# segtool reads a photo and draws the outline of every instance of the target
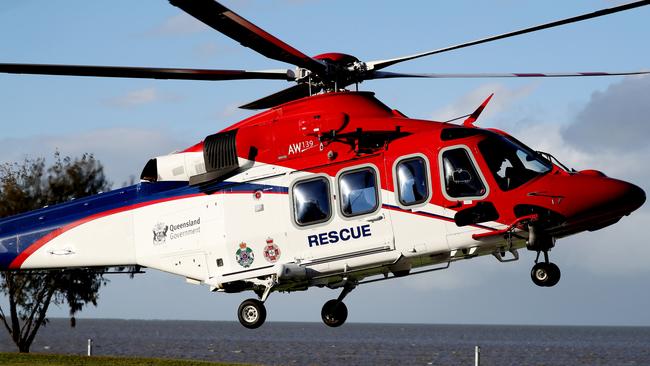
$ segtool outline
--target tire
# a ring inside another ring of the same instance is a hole
[[[343,302],[339,302],[336,300],[329,300],[324,304],[321,312],[321,316],[323,321],[327,326],[332,327],[338,327],[345,323],[348,315],[348,311],[346,306]]]
[[[559,281],[561,277],[561,273],[560,269],[557,265],[553,263],[549,263],[549,271],[550,277],[549,282],[545,285],[548,287],[552,287],[556,285]]]
[[[534,265],[531,271],[531,278],[534,283],[538,286],[543,287],[547,287],[550,282],[552,275],[552,270],[549,264],[544,262],[541,262]]]
[[[247,299],[241,303],[238,309],[238,318],[241,324],[245,327],[249,329],[255,329],[261,326],[265,321],[267,313],[264,304],[260,301],[256,299]]]

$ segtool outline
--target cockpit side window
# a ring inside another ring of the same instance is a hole
[[[416,205],[424,202],[428,199],[429,193],[427,166],[425,160],[421,157],[405,158],[398,162],[395,169],[396,175],[397,190],[399,202],[404,206]]]
[[[486,193],[486,187],[479,173],[468,152],[465,148],[460,147],[448,149],[442,152],[441,160],[444,180],[445,192],[448,197],[453,198],[474,198],[483,197]]]
[[[497,183],[503,191],[507,191],[516,188],[533,179],[548,172],[552,169],[552,164],[546,160],[541,158],[529,148],[522,144],[517,143],[497,134],[489,136],[478,144],[479,149],[485,160]]]
[[[318,177],[294,183],[292,190],[294,219],[299,226],[311,225],[328,221],[331,216],[330,187],[329,180],[324,177]]]

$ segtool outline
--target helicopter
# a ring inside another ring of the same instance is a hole
[[[639,1],[447,47],[391,59],[362,61],[351,55],[333,52],[310,57],[213,0],[171,0],[170,3],[212,28],[268,58],[296,66],[291,69],[257,71],[0,63],[0,73],[219,81],[252,79],[289,81],[296,85],[240,106],[245,109],[264,111],[234,124],[181,151],[152,158],[144,166],[138,184],[0,220],[0,269],[20,270],[133,266],[151,268],[185,277],[188,282],[208,285],[211,291],[229,293],[251,291],[257,296],[243,301],[236,312],[241,325],[254,330],[266,321],[265,303],[272,292],[303,291],[315,286],[341,290],[338,297],[325,303],[320,313],[324,323],[332,328],[343,325],[349,313],[343,299],[359,285],[447,269],[455,261],[491,255],[501,262],[518,261],[520,249],[537,253],[530,276],[536,286],[551,287],[559,283],[561,272],[548,256],[559,238],[611,226],[643,205],[647,196],[637,185],[608,177],[601,171],[569,169],[549,153],[535,151],[504,131],[476,126],[476,122],[490,101],[491,96],[458,123],[413,119],[385,105],[371,93],[347,90],[366,80],[403,78],[578,77],[646,74],[650,72],[610,72],[445,74],[388,72],[383,69],[399,63],[646,6],[650,1]]]

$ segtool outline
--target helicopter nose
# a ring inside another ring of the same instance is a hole
[[[585,230],[594,231],[618,222],[621,218],[630,214],[642,206],[646,200],[646,194],[643,189],[633,184],[623,181],[606,177],[602,174],[597,176],[590,174],[577,174],[572,176],[559,179],[553,182],[558,192],[565,197],[558,205],[548,207],[566,219],[565,225],[555,234],[562,235],[567,235]]]
[[[633,184],[621,180],[606,178],[601,181],[602,189],[599,193],[600,198],[593,197],[592,205],[590,208],[595,213],[608,216],[619,216],[628,215],[639,208],[645,203],[646,195],[643,189]],[[599,182],[593,182],[595,186]]]
[[[630,183],[625,182],[625,187],[621,195],[617,200],[619,205],[630,212],[634,211],[639,208],[645,203],[646,199],[646,195],[643,189],[635,185]]]
[[[639,187],[630,183],[613,179],[606,178],[602,183],[605,188],[605,194],[599,199],[594,198],[591,205],[575,217],[579,223],[581,220],[588,228],[588,230],[593,231],[611,225],[639,208],[646,202],[646,193]]]

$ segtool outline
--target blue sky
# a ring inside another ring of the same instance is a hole
[[[551,256],[564,272],[557,288],[539,289],[530,282],[529,272],[534,256],[526,252],[518,263],[499,264],[491,257],[457,263],[446,271],[360,287],[349,296],[350,321],[392,322],[650,325],[648,284],[650,270],[645,262],[650,254],[640,228],[650,220],[650,211],[645,208],[611,228],[562,240]],[[244,81],[218,82],[133,80],[45,76],[0,75],[0,162],[21,160],[25,156],[50,156],[55,149],[71,156],[93,151],[105,164],[110,178],[117,186],[139,172],[148,158],[183,148],[251,114],[235,107],[290,85],[281,81]],[[491,92],[497,93],[478,123],[505,129],[535,148],[549,151],[578,169],[598,168],[612,176],[628,179],[650,191],[647,163],[650,153],[647,146],[650,84],[647,78],[598,78],[491,80],[381,80],[362,83],[361,90],[374,90],[382,101],[414,118],[445,119],[469,113]],[[64,1],[10,0],[0,3],[0,62],[48,63],[238,69],[267,69],[291,66],[269,60],[191,19],[163,0]],[[399,3],[383,1],[261,0],[228,1],[222,3],[305,53],[345,52],[364,60],[390,58],[468,41],[615,5],[616,1],[553,2],[500,0],[488,2],[460,1],[412,1]],[[650,7],[400,64],[387,71],[422,72],[517,72],[618,71],[649,69]],[[98,308],[85,310],[81,316],[135,318],[234,320],[236,306],[246,295],[209,294],[207,288],[183,284],[183,279],[152,271],[133,280],[116,277],[103,292]],[[268,302],[269,320],[318,321],[321,304],[339,293],[327,290],[313,290],[295,295],[273,294]],[[54,309],[50,315],[65,315],[66,309]]]

